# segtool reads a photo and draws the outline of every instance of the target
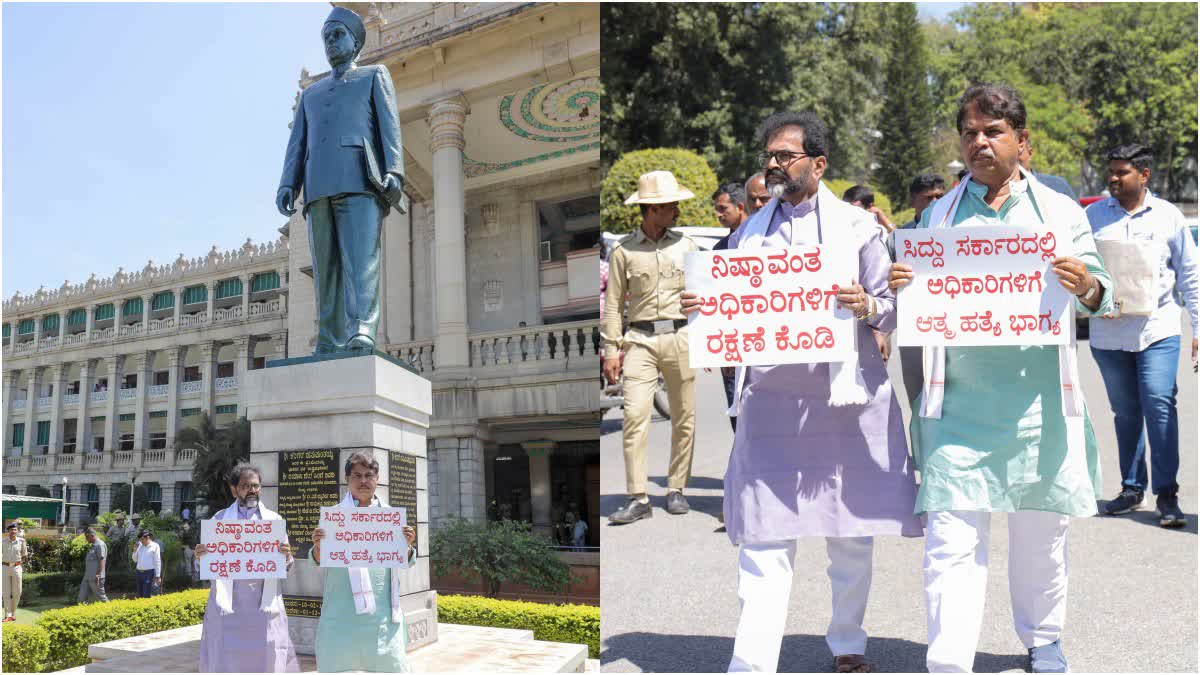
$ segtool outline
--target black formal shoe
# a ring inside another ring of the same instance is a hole
[[[1184,527],[1187,522],[1186,517],[1180,509],[1178,505],[1178,499],[1175,492],[1164,492],[1157,495],[1157,508],[1160,518],[1160,526],[1167,528],[1177,528]]]
[[[666,501],[666,511],[673,515],[679,515],[686,514],[689,510],[689,506],[687,501],[681,491],[672,491],[668,493]]]
[[[1144,497],[1143,491],[1137,489],[1129,486],[1125,486],[1120,494],[1114,499],[1106,503],[1104,509],[1105,515],[1121,515],[1132,511],[1141,507]]]
[[[649,503],[643,503],[635,499],[630,499],[628,503],[621,509],[610,515],[609,519],[610,523],[617,524],[626,524],[634,522],[640,519],[652,517],[652,511]]]

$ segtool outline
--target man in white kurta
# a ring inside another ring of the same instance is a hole
[[[200,649],[200,672],[299,672],[299,667],[294,648],[289,636],[288,623],[278,579],[219,579],[212,582],[205,612]],[[212,516],[217,520],[279,520],[280,516],[260,503],[261,482],[259,469],[241,462],[232,470],[229,485],[237,501]],[[294,561],[285,538],[280,547],[286,553],[289,570]],[[195,549],[197,564],[203,564],[204,546],[200,543]]]

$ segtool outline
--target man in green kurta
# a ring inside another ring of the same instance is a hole
[[[1100,480],[1097,447],[1078,385],[1072,317],[1072,341],[1065,347],[1033,346],[925,348],[924,388],[911,422],[912,448],[922,476],[915,512],[927,514],[924,572],[929,638],[927,665],[930,672],[971,672],[982,619],[986,589],[990,513],[1009,513],[1009,585],[1016,632],[1028,651],[1033,672],[1066,672],[1067,664],[1059,641],[1065,616],[1067,584],[1066,535],[1069,517],[1094,516]],[[1060,284],[1076,297],[1073,309],[1088,316],[1112,311],[1112,284],[1096,250],[1085,213],[1074,201],[1047,188],[1018,166],[1018,151],[1028,140],[1025,110],[1017,91],[1005,86],[972,85],[959,100],[958,125],[962,155],[971,173],[956,188],[924,212],[918,228],[1056,224],[1071,232],[1074,255],[1055,258],[1052,268]],[[891,286],[898,289],[914,279],[910,265],[895,264]]]
[[[356,66],[355,59],[365,44],[366,32],[361,18],[348,8],[334,7],[323,27],[322,36],[331,73],[305,89],[298,100],[275,205],[285,217],[295,213],[293,202],[303,187],[304,211],[308,223],[318,317],[317,353],[348,351],[370,352],[374,349],[380,312],[379,287],[382,222],[392,207],[403,213],[404,162],[394,88],[386,65]]]
[[[321,613],[316,634],[315,651],[318,672],[411,672],[406,656],[406,631],[403,613],[399,606],[400,591],[399,570],[379,567],[370,569],[348,568],[326,569]],[[375,494],[379,475],[379,464],[369,453],[360,451],[347,458],[344,471],[349,489],[339,508],[387,507]],[[310,558],[319,565],[321,553],[321,542],[326,533],[321,527],[314,531]],[[409,564],[414,560],[416,532],[412,526],[403,528],[403,535],[409,546]]]

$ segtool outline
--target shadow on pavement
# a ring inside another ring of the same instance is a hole
[[[724,672],[728,667],[734,641],[732,637],[685,635],[665,635],[637,632],[611,636],[604,641],[600,656],[602,671],[606,664],[623,659],[643,672]],[[817,673],[832,672],[832,656],[823,636],[807,635],[784,635],[780,656],[779,672],[802,672]],[[875,672],[925,672],[925,644],[894,638],[871,638],[868,642],[866,658],[873,663]],[[1009,670],[1025,670],[1028,658],[1023,654],[999,654],[977,653],[974,672],[1001,672]]]
[[[1159,516],[1154,506],[1151,495],[1147,494],[1146,498],[1149,503],[1148,507],[1144,507],[1140,510],[1117,516],[1103,515],[1103,508],[1107,501],[1098,501],[1098,508],[1100,515],[1095,517],[1106,520],[1127,519],[1137,523],[1161,529],[1167,532],[1177,532],[1197,534],[1197,514],[1184,512],[1187,522],[1182,528],[1162,528],[1159,522]]]
[[[600,436],[623,431],[623,419],[609,419],[605,420],[602,420],[600,426]]]
[[[722,496],[714,496],[690,495],[685,493],[690,510],[711,516],[715,521],[722,508]],[[604,518],[624,506],[628,498],[626,494],[608,494],[600,496],[600,513]],[[650,504],[654,512],[654,517],[662,516],[673,517],[665,511],[666,495],[650,495]]]

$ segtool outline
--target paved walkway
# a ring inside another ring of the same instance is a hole
[[[731,440],[719,374],[698,375],[697,448],[688,496],[693,512],[681,517],[663,512],[670,423],[657,418],[650,427],[650,464],[653,518],[625,526],[603,526],[601,600],[603,611],[601,657],[603,671],[724,671],[728,664],[738,617],[736,552],[716,519],[721,503],[722,480]],[[1191,521],[1185,530],[1167,531],[1158,527],[1152,506],[1131,516],[1074,520],[1069,539],[1071,573],[1065,651],[1075,672],[1196,672],[1197,668],[1197,413],[1196,379],[1187,354],[1181,354],[1179,406],[1182,439],[1181,505]],[[865,623],[871,638],[866,653],[880,672],[923,672],[926,634],[921,576],[923,539],[881,538],[876,543],[873,587]],[[779,664],[782,671],[829,672],[832,659],[822,637],[831,612],[824,545],[809,541],[799,545],[789,618]],[[993,525],[987,607],[975,668],[982,672],[1021,671],[1025,666],[1025,653],[1012,628],[1007,586],[1007,522],[1000,516]],[[1099,373],[1085,343],[1079,350],[1083,383],[1103,455],[1105,498],[1112,498],[1119,483],[1112,417]],[[621,410],[608,412],[602,426],[601,510],[605,517],[624,503],[624,471],[621,444]],[[893,381],[900,379],[893,361]]]

